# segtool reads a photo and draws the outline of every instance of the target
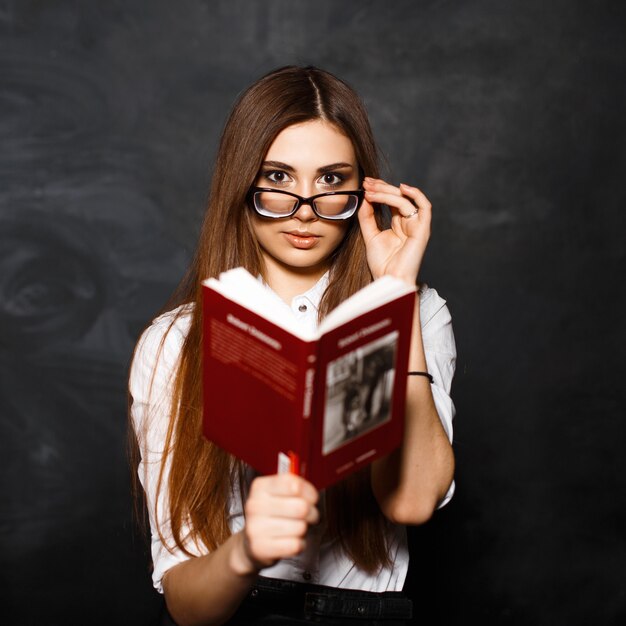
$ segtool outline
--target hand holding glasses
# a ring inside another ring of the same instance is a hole
[[[290,192],[268,188],[252,187],[248,195],[248,203],[260,216],[271,218],[285,218],[294,215],[303,204],[308,204],[318,218],[330,220],[344,220],[353,216],[361,205],[363,200],[364,190],[342,191],[334,191],[319,194],[306,198]]]

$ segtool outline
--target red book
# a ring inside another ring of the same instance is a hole
[[[276,295],[241,267],[203,282],[204,346],[203,353],[204,435],[263,474],[291,471],[305,477],[320,490],[399,447],[403,434],[408,359],[416,289],[393,277],[382,277],[350,297],[326,317],[315,332],[301,329],[289,310],[278,301]]]

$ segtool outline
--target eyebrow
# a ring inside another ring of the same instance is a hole
[[[318,168],[317,172],[321,174],[339,169],[354,169],[354,166],[352,164],[345,162],[339,162],[327,165]],[[278,161],[266,161],[262,163],[262,167],[272,167],[284,170],[288,172],[295,172],[295,168],[285,163]]]

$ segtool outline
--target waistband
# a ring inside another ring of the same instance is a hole
[[[265,623],[270,624],[322,623],[332,625],[364,624],[387,626],[403,626],[412,616],[412,602],[401,592],[371,592],[348,589],[342,589],[320,585],[271,578],[259,577],[256,583],[229,624]]]

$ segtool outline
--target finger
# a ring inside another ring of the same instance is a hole
[[[369,177],[364,179],[364,187],[367,191],[389,193],[396,196],[402,196],[410,198],[418,208],[428,210],[432,209],[432,206],[426,195],[419,189],[405,183],[401,183],[398,187],[392,185],[381,179],[374,179]]]
[[[374,208],[371,203],[366,200],[364,200],[357,214],[362,234],[366,243],[376,236],[381,232],[376,222]]]
[[[297,537],[304,538],[308,530],[308,524],[302,520],[295,520],[283,518],[262,517],[260,518],[251,518],[246,521],[246,531],[248,536],[252,541],[256,541],[273,538]]]
[[[300,538],[289,537],[275,540],[272,547],[276,557],[280,559],[295,556],[303,552],[306,547],[306,543],[304,539]]]
[[[318,492],[312,484],[297,475],[277,475],[257,478],[252,482],[249,496],[245,506],[247,516],[271,517],[279,517],[303,520],[310,524],[316,524],[319,520],[319,512],[315,505],[319,497]],[[289,495],[294,492],[300,495]]]
[[[363,186],[366,191],[378,191],[392,193],[395,195],[400,196],[403,194],[398,187],[391,184],[381,179],[366,178],[363,182]]]
[[[266,540],[252,541],[248,540],[247,551],[252,559],[261,563],[266,566],[277,560],[298,555],[306,548],[306,542],[304,538],[294,537],[285,537]]]
[[[412,200],[404,196],[389,192],[382,192],[366,191],[366,197],[369,202],[374,202],[383,204],[387,204],[390,208],[394,208],[398,210],[402,216],[406,217],[415,212],[416,207]]]
[[[401,182],[400,189],[404,195],[412,199],[418,208],[426,210],[431,212],[432,205],[424,193],[420,189],[411,186]]]
[[[319,520],[319,511],[313,504],[302,498],[259,496],[257,495],[248,499],[245,506],[246,516],[250,518],[269,518],[301,520],[311,524],[316,524]]]
[[[246,558],[259,569],[272,565],[276,560],[297,555],[305,549],[306,545],[306,538],[296,536],[270,537],[266,534],[251,534],[247,528],[243,534],[243,547]]]
[[[299,497],[304,499],[310,503],[315,505],[319,498],[318,490],[308,481],[301,477],[294,474],[285,473],[255,478],[251,485],[251,495],[256,492],[262,492],[272,496],[287,497]]]

